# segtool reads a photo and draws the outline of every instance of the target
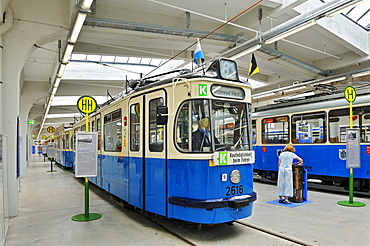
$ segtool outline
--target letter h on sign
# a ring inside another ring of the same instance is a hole
[[[83,99],[82,102],[82,106],[83,110],[91,111],[92,109],[92,105],[93,107],[92,102],[92,100],[88,99]]]

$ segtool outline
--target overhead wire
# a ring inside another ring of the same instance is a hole
[[[263,1],[261,0],[259,0],[233,17],[216,28],[204,36],[198,39],[200,41],[206,38],[221,28],[226,25],[230,22],[234,20],[249,10],[261,2]],[[186,48],[182,50],[173,56],[165,62],[148,73],[144,75],[144,78],[168,62],[172,60],[190,48],[196,44],[197,44],[197,41],[196,41],[190,45]]]

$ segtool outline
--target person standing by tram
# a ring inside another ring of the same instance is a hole
[[[293,197],[293,184],[292,161],[296,158],[299,162],[299,166],[303,165],[303,160],[298,156],[294,153],[295,149],[293,145],[289,144],[283,149],[284,153],[283,151],[279,156],[278,166],[278,170],[277,194],[279,197],[279,203],[289,204],[291,203],[288,199],[289,197]]]

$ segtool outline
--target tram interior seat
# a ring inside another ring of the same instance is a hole
[[[150,151],[153,152],[161,152],[163,149],[163,142],[153,142],[155,143],[150,143],[149,148]]]
[[[337,137],[333,137],[335,138],[329,138],[330,142],[333,143],[338,143],[339,142],[339,138]]]

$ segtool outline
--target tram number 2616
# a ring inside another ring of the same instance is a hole
[[[243,185],[240,185],[236,186],[226,187],[227,193],[226,191],[226,196],[241,194],[243,194]]]

